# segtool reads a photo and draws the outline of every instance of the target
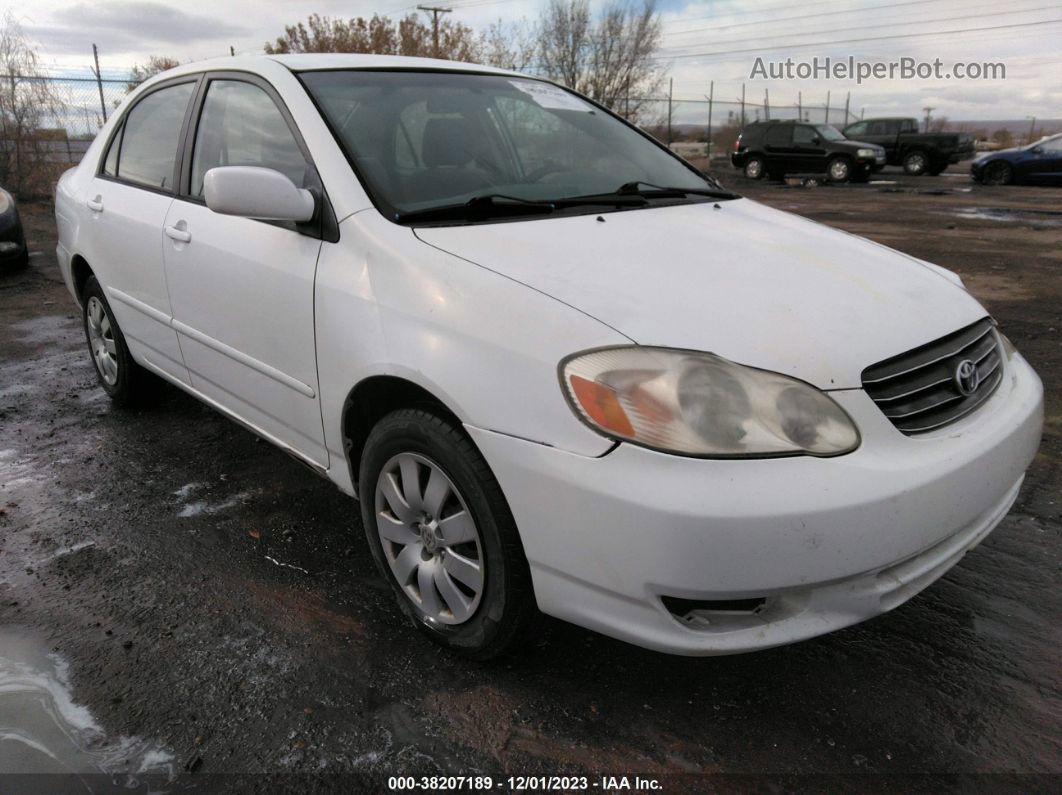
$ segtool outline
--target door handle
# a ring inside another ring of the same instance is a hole
[[[100,196],[97,196],[93,199],[87,200],[86,204],[89,209],[94,212],[103,212],[104,206]]]
[[[176,242],[189,243],[192,238],[191,234],[187,230],[181,229],[175,226],[167,226],[164,231],[166,235]]]

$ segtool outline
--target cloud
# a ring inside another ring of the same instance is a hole
[[[28,34],[35,39],[48,42],[48,52],[55,54],[87,52],[93,42],[109,53],[140,52],[151,48],[184,47],[201,42],[248,35],[250,29],[239,23],[199,13],[191,13],[163,3],[146,0],[117,0],[103,4],[77,3],[53,11],[49,23],[25,26]]]

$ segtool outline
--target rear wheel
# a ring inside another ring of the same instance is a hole
[[[1007,185],[1011,183],[1013,179],[1013,171],[1011,167],[1008,163],[1001,161],[997,161],[989,164],[985,167],[983,178],[983,183],[987,185]]]
[[[465,656],[480,660],[494,658],[508,651],[528,636],[537,613],[527,564],[514,521],[501,489],[482,456],[461,429],[442,417],[423,409],[402,409],[383,417],[369,434],[362,457],[359,478],[362,517],[367,539],[379,568],[391,586],[403,611],[431,640]]]
[[[852,172],[851,162],[846,157],[836,157],[827,164],[827,173],[831,181],[836,182],[845,182],[849,180]]]
[[[923,152],[916,150],[907,153],[904,157],[902,163],[904,170],[908,175],[917,176],[921,175],[926,172],[929,166],[929,157]]]
[[[747,160],[744,169],[744,173],[747,178],[755,180],[760,180],[766,175],[766,165],[764,159],[758,155],[754,155]]]
[[[136,363],[130,353],[124,337],[107,301],[102,288],[95,276],[91,276],[85,284],[82,295],[83,307],[83,323],[91,357],[101,386],[115,404],[124,407],[140,406],[149,402],[158,394],[159,379]]]

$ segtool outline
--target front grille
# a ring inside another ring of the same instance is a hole
[[[930,431],[948,424],[970,413],[987,400],[1002,380],[1002,359],[997,337],[988,318],[935,341],[867,368],[862,375],[864,389],[893,424],[902,432],[909,435]],[[963,374],[959,373],[960,367],[967,362]],[[975,386],[972,372],[977,374]]]

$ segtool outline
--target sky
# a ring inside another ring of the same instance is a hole
[[[852,116],[923,115],[924,106],[953,121],[987,119],[1062,118],[1062,5],[1056,0],[1014,0],[1006,5],[992,0],[807,0],[797,3],[778,0],[661,0],[658,4],[665,32],[657,59],[673,82],[675,99],[703,99],[713,80],[715,100],[737,100],[744,84],[748,103],[762,104],[766,89],[772,107],[797,102],[798,91],[804,108],[822,108],[829,90],[834,109],[849,99]],[[132,65],[155,53],[188,61],[229,54],[230,45],[240,54],[260,53],[264,43],[283,33],[283,27],[312,13],[348,17],[377,13],[398,17],[416,10],[407,0],[312,0],[182,0],[34,0],[33,4],[0,0],[0,11],[11,10],[35,43],[46,67],[58,73],[88,72],[93,42],[99,46],[103,75],[124,78]],[[765,63],[849,58],[871,62],[941,59],[946,72],[958,61],[1005,63],[1006,79],[968,80],[871,78],[859,84],[853,79],[766,79],[751,74],[759,56]],[[535,19],[548,0],[452,0],[450,18],[480,30],[496,20]],[[676,121],[696,121],[704,108],[686,104],[676,115]]]

